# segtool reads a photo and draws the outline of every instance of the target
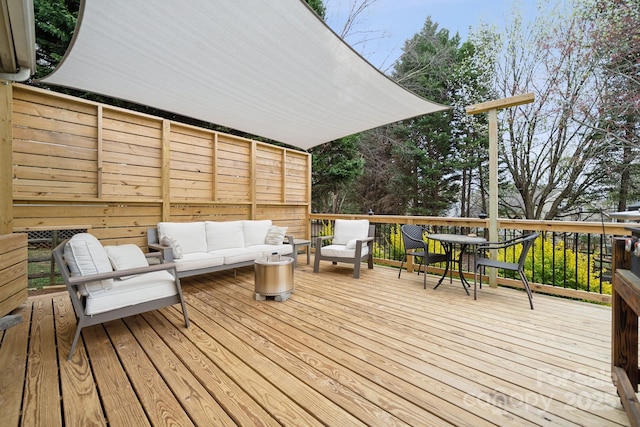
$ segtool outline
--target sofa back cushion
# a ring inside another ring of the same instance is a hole
[[[207,252],[223,249],[236,248],[243,248],[244,246],[243,221],[214,222],[209,221],[205,222],[207,245]]]
[[[369,220],[344,220],[336,219],[334,227],[334,237],[331,244],[346,245],[353,239],[364,239],[368,237],[369,229]]]
[[[267,235],[272,224],[272,220],[247,220],[243,222],[244,244],[245,247],[257,245],[264,245]]]
[[[160,242],[164,236],[168,236],[174,239],[180,246],[184,254],[203,252],[207,252],[207,242],[204,222],[200,221],[201,222],[188,222],[184,223],[170,222],[160,222],[158,225],[158,231]]]
[[[64,248],[64,258],[72,276],[84,276],[113,271],[112,265],[104,248],[95,236],[87,233],[80,233],[73,236],[67,243]],[[90,283],[86,286],[80,285],[80,292],[84,295],[88,294],[87,287],[95,289],[110,290],[113,284],[113,280],[109,279]]]

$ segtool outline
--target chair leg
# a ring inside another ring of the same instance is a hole
[[[71,346],[67,360],[70,361],[73,355],[76,346],[79,340],[80,335],[82,327],[79,322],[76,327],[75,335]]]
[[[530,303],[530,307],[532,310],[534,309],[532,301],[532,292],[528,281],[523,271],[520,270],[518,271],[526,291]]]
[[[398,278],[402,277],[401,276],[401,273],[403,265],[406,260],[406,254],[401,262],[400,269],[399,268]]]
[[[362,261],[361,259],[356,259],[354,265],[354,269],[353,278],[358,279],[359,279],[360,271],[360,269]]]
[[[314,257],[314,267],[313,272],[316,273],[319,271],[320,258],[317,252]]]
[[[418,267],[418,276],[420,275],[421,269],[425,260],[424,257],[421,257],[420,259],[420,263]],[[424,274],[426,275],[426,263],[425,266],[425,270]],[[414,259],[415,261],[415,256]]]
[[[427,280],[426,282],[427,277],[426,270],[426,263],[425,265],[425,271],[423,275],[423,288],[426,289],[427,283],[426,284]]]
[[[478,266],[476,265],[474,265],[474,300],[477,300],[477,280]]]

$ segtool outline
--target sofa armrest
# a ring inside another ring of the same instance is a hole
[[[169,246],[162,246],[164,245],[150,243],[148,246],[150,250],[153,250],[158,252],[162,254],[161,255],[163,262],[173,262],[174,258],[173,249]]]

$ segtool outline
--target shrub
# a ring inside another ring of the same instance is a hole
[[[532,282],[593,292],[600,292],[600,279],[595,267],[595,258],[600,255],[596,253],[589,255],[566,247],[563,241],[555,242],[541,235],[535,242],[527,257],[525,264],[525,274]],[[515,262],[520,254],[521,246],[499,250],[498,259]],[[602,293],[611,295],[611,283],[602,281]],[[516,272],[504,271],[504,277],[519,279]]]

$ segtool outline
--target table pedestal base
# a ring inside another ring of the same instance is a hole
[[[255,293],[253,298],[257,301],[264,301],[268,299],[268,297],[273,297],[274,300],[280,302],[285,301],[291,297],[292,291],[288,291],[290,292],[284,292],[277,295],[267,295],[259,293]]]

